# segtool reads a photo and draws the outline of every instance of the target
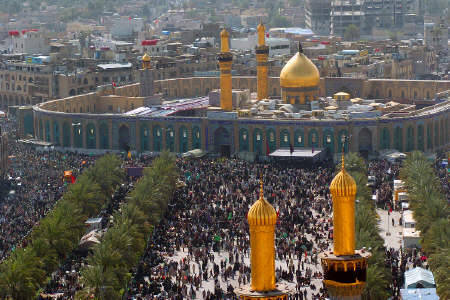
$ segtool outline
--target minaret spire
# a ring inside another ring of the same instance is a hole
[[[354,299],[360,299],[365,285],[366,279],[367,262],[371,254],[364,249],[355,251],[355,199],[357,192],[357,187],[354,179],[345,169],[345,143],[348,137],[342,137],[342,146],[341,169],[331,182],[330,187],[330,192],[332,196],[333,206],[333,250],[324,252],[320,254],[321,261],[324,272],[324,282],[331,300]]]
[[[251,207],[247,215],[247,219],[249,226],[249,235],[251,251],[250,254],[251,278],[250,284],[236,289],[235,292],[239,297],[240,300],[265,300],[274,299],[287,300],[289,293],[295,289],[295,285],[291,285],[281,282],[276,283],[275,268],[275,229],[277,221],[277,214],[274,208],[269,202],[264,199],[263,175],[261,171],[260,176],[260,193],[259,198]]]
[[[268,64],[269,48],[266,44],[265,37],[266,33],[265,32],[265,26],[261,23],[257,27],[257,45],[255,49],[257,64],[257,97],[258,101],[268,98]]]
[[[221,42],[221,51],[218,55],[219,66],[220,70],[220,100],[221,108],[226,111],[232,111],[233,107],[232,102],[232,77],[231,73],[232,63],[233,57],[230,51],[229,38],[229,34],[225,28],[220,32]]]

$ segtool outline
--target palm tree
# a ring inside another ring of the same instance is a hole
[[[450,280],[448,274],[450,268],[449,225],[448,216],[450,211],[439,181],[430,162],[425,157],[422,153],[414,152],[407,157],[404,163],[400,173],[405,182],[410,198],[410,207],[413,211],[414,217],[416,221],[416,226],[420,231],[423,249],[429,255],[429,263],[435,279],[437,291],[440,298],[446,299],[450,298]]]
[[[125,175],[124,171],[121,167],[122,162],[117,155],[109,154],[104,156],[97,160],[94,166],[88,169],[85,173],[91,178],[92,182],[98,183],[106,200],[110,198],[117,185],[123,182]]]
[[[390,295],[389,294],[387,287],[389,287],[389,276],[382,270],[386,268],[381,268],[377,265],[369,264],[367,271],[367,279],[366,283],[365,288],[362,295],[362,299],[380,300],[384,299],[388,299]]]
[[[43,265],[41,260],[36,256],[32,250],[17,249],[5,263],[1,265],[0,272],[0,296],[5,299],[12,299],[23,300],[32,299],[36,296],[36,292],[45,279],[45,272],[42,268]]]
[[[101,190],[99,185],[91,180],[91,178],[86,175],[82,175],[78,177],[76,184],[71,185],[64,197],[65,200],[77,204],[81,209],[82,214],[89,217],[96,215],[105,201],[105,197]]]
[[[82,269],[81,274],[81,281],[87,286],[81,292],[77,293],[77,299],[88,299],[87,295],[94,295],[95,299],[120,299],[120,295],[115,290],[113,287],[118,285],[116,277],[113,270],[109,269],[107,270],[103,270],[101,265],[90,265]]]
[[[65,201],[60,201],[52,213],[43,219],[39,227],[33,232],[32,236],[33,240],[40,238],[47,243],[50,248],[55,250],[60,261],[66,257],[78,243],[84,230],[84,219],[81,214],[80,210],[76,206],[76,204]]]

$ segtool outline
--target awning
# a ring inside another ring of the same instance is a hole
[[[102,234],[100,231],[96,230],[92,230],[92,231],[85,235],[81,238],[79,244],[79,248],[84,249],[88,249],[92,247],[97,244],[100,244],[100,241]]]
[[[431,271],[418,267],[417,267],[413,269],[405,272],[404,274],[405,282],[405,287],[406,289],[415,288],[434,288],[435,284],[434,277]]]
[[[53,145],[54,144],[50,142],[46,142],[42,140],[34,139],[20,139],[19,142],[25,144],[30,144],[32,145],[45,147],[46,146],[48,147]]]
[[[420,289],[402,289],[400,290],[401,298],[403,300],[439,300],[439,298],[436,292],[436,288],[422,288]]]
[[[182,154],[182,157],[185,158],[192,157],[196,158],[200,158],[206,155],[206,152],[200,149],[194,149],[192,150],[191,150]]]
[[[293,150],[292,154],[290,149],[278,149],[273,152],[269,154],[269,156],[274,157],[283,157],[310,158],[314,158],[319,157],[323,149],[319,148],[320,149],[305,148],[301,148],[303,149],[293,149]]]

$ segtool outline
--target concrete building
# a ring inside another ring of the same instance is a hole
[[[135,82],[136,78],[131,64],[100,64],[91,71],[86,69],[76,71],[76,69],[71,71],[67,70],[64,65],[58,65],[39,62],[31,63],[19,60],[17,61],[7,61],[2,63],[0,67],[0,108],[4,108],[15,105],[32,105],[53,99],[77,95],[94,91],[101,85],[111,85],[114,81],[118,86]]]
[[[315,33],[319,35],[328,35],[330,32],[330,22],[331,4],[332,0],[305,0],[305,21],[307,28],[311,29]]]
[[[121,39],[128,40],[144,29],[144,20],[141,18],[122,17],[118,17],[113,20],[111,30],[112,37],[117,39]]]
[[[449,39],[448,32],[448,27],[447,23],[443,20],[438,23],[424,23],[424,40],[425,46],[431,48],[435,50],[440,54],[444,56],[448,55],[448,43]]]
[[[344,36],[345,31],[349,25],[355,25],[360,31],[363,24],[364,19],[363,0],[334,0],[331,2],[330,25],[330,30],[331,34],[335,35]]]
[[[8,51],[9,53],[18,54],[41,55],[45,55],[49,53],[50,48],[49,44],[49,40],[43,33],[33,29],[29,30],[15,31],[9,31],[9,38],[7,39]]]
[[[291,43],[289,39],[283,38],[266,38],[266,44],[269,48],[269,57],[282,56],[290,54],[290,47]],[[232,50],[242,51],[251,50],[253,51],[257,45],[257,34],[253,34],[245,38],[233,38],[230,40],[231,44],[230,46]]]

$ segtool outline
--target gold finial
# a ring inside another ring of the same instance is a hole
[[[260,200],[263,200],[264,198],[264,194],[263,185],[262,172],[260,175]]]
[[[341,159],[342,163],[340,164],[342,164],[341,169],[344,170],[345,168],[345,164],[344,153],[342,153],[342,158]]]
[[[299,53],[303,53],[303,49],[301,43],[301,41],[299,41],[298,44],[298,51]]]
[[[264,46],[265,44],[265,26],[261,23],[257,26],[258,38],[258,46]]]
[[[229,34],[224,28],[221,32],[220,37],[221,35],[221,51],[222,53],[229,52],[230,50],[229,46],[229,42],[228,37],[229,39]]]

